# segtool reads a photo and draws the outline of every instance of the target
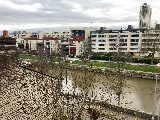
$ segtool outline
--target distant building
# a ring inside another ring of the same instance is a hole
[[[30,38],[24,38],[24,49],[29,52],[38,51],[45,51],[49,54],[51,54],[53,52],[57,53],[59,48],[59,44],[60,40],[58,38],[46,37],[41,38],[43,39],[32,37]]]
[[[148,3],[144,3],[140,8],[139,17],[139,28],[150,28],[151,24],[151,19],[152,9],[149,7],[151,6],[146,4]]]
[[[4,29],[3,34],[0,38],[0,51],[5,50],[15,50],[16,48],[16,39],[11,37],[9,37],[9,33],[6,29],[5,31]]]

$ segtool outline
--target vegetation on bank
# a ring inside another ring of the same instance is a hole
[[[160,67],[156,66],[144,65],[135,65],[127,64],[123,64],[121,65],[122,69],[127,70],[135,71],[139,72],[137,71],[145,72],[160,73]],[[78,61],[73,61],[72,64],[83,65],[81,66],[86,65],[90,67],[96,67],[103,68],[103,67],[107,68],[111,68],[115,69],[118,68],[118,63],[112,62],[107,62],[103,61],[105,62],[93,61],[89,61],[85,63],[85,62],[80,61],[76,60]]]
[[[97,60],[89,61],[80,60],[77,60],[70,62],[70,65],[80,66],[84,66],[91,67],[101,68],[105,69],[106,68],[111,69],[109,68],[116,69],[117,69],[119,64],[115,62],[111,61],[95,61]],[[140,65],[142,64],[135,65],[124,63],[126,64],[121,64],[121,68],[125,70],[135,71],[139,72],[156,73],[160,73],[160,67],[156,66],[146,65]],[[20,55],[20,57],[19,58],[23,60],[28,60],[32,61],[41,60],[40,58],[34,55],[27,54],[25,55]],[[50,61],[52,63],[60,62],[61,60],[59,58],[55,57],[48,58],[46,57],[42,60]]]
[[[25,55],[21,55],[18,57],[22,60],[27,60],[34,61],[38,60],[38,57],[35,55],[27,54],[23,54]]]

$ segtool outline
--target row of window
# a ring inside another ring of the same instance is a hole
[[[98,38],[105,38],[107,36],[105,35],[98,35]],[[91,35],[91,38],[97,37],[97,35]]]
[[[101,40],[98,40],[98,42],[105,42],[107,41],[103,39],[99,39]],[[96,40],[94,39],[92,39],[92,42],[96,42]]]
[[[138,43],[130,43],[131,46],[138,46]],[[121,46],[127,46],[127,43],[122,43],[118,44]],[[109,43],[109,46],[116,46],[116,43]],[[105,44],[99,44],[99,46],[105,46]],[[92,46],[95,46],[95,44],[92,44]]]
[[[108,49],[111,50],[115,50],[116,52],[117,49],[113,47],[112,47]],[[128,49],[126,48],[120,48],[120,50],[125,51]],[[138,48],[130,48],[130,50],[138,50]],[[98,50],[105,50],[105,48],[98,48]],[[92,48],[92,50],[95,50],[97,48]]]
[[[109,39],[109,42],[116,42],[118,40],[116,39]],[[131,42],[139,42],[139,39],[131,39]],[[123,42],[127,42],[127,39],[121,39],[118,41]],[[99,42],[106,42],[106,40],[101,39],[99,40],[97,41]],[[92,42],[96,42],[96,40],[94,39],[92,39]]]
[[[113,38],[118,37],[118,35],[109,35],[109,38]],[[132,34],[131,37],[139,37],[139,34]],[[107,36],[105,35],[98,35],[99,38],[105,38]],[[120,35],[120,37],[128,37],[128,35]],[[91,35],[92,38],[97,37],[97,35]]]

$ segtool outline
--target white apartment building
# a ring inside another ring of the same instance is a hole
[[[44,32],[43,36],[46,37],[60,38],[70,38],[71,34],[70,32],[66,31],[64,32]]]
[[[158,28],[154,28],[156,29],[147,29],[143,34],[142,36],[143,40],[142,38],[141,48],[142,50],[141,55],[144,56],[148,56],[149,54],[154,52],[155,51],[154,57],[159,57],[160,55],[160,29]]]
[[[141,46],[142,36],[142,32],[139,30],[132,31],[126,30],[103,30],[105,31],[96,30],[91,32],[91,47],[93,52],[100,53],[109,53],[118,52],[118,49],[119,47],[122,52],[131,53],[135,54],[140,52]]]
[[[28,46],[28,47],[29,52],[34,51],[35,49],[35,51],[39,49],[40,47],[44,50],[49,52],[50,53],[55,52],[56,54],[59,50],[59,48],[60,40],[55,38],[47,37],[42,38],[44,39],[34,38],[24,38],[24,48],[27,48],[27,44]]]

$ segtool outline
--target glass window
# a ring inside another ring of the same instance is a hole
[[[139,37],[139,34],[134,34],[132,35],[130,36],[132,37]]]
[[[131,42],[139,42],[139,39],[131,39]]]
[[[98,48],[98,50],[105,50],[105,48]]]
[[[109,39],[109,42],[115,42],[117,40],[115,39]]]
[[[100,42],[107,42],[104,40],[97,40]]]
[[[99,46],[105,46],[105,44],[99,44]]]
[[[112,46],[116,46],[116,44],[115,43],[111,43],[108,45]]]
[[[138,43],[131,43],[131,46],[138,46]]]
[[[97,36],[95,35],[91,35],[92,38]]]

